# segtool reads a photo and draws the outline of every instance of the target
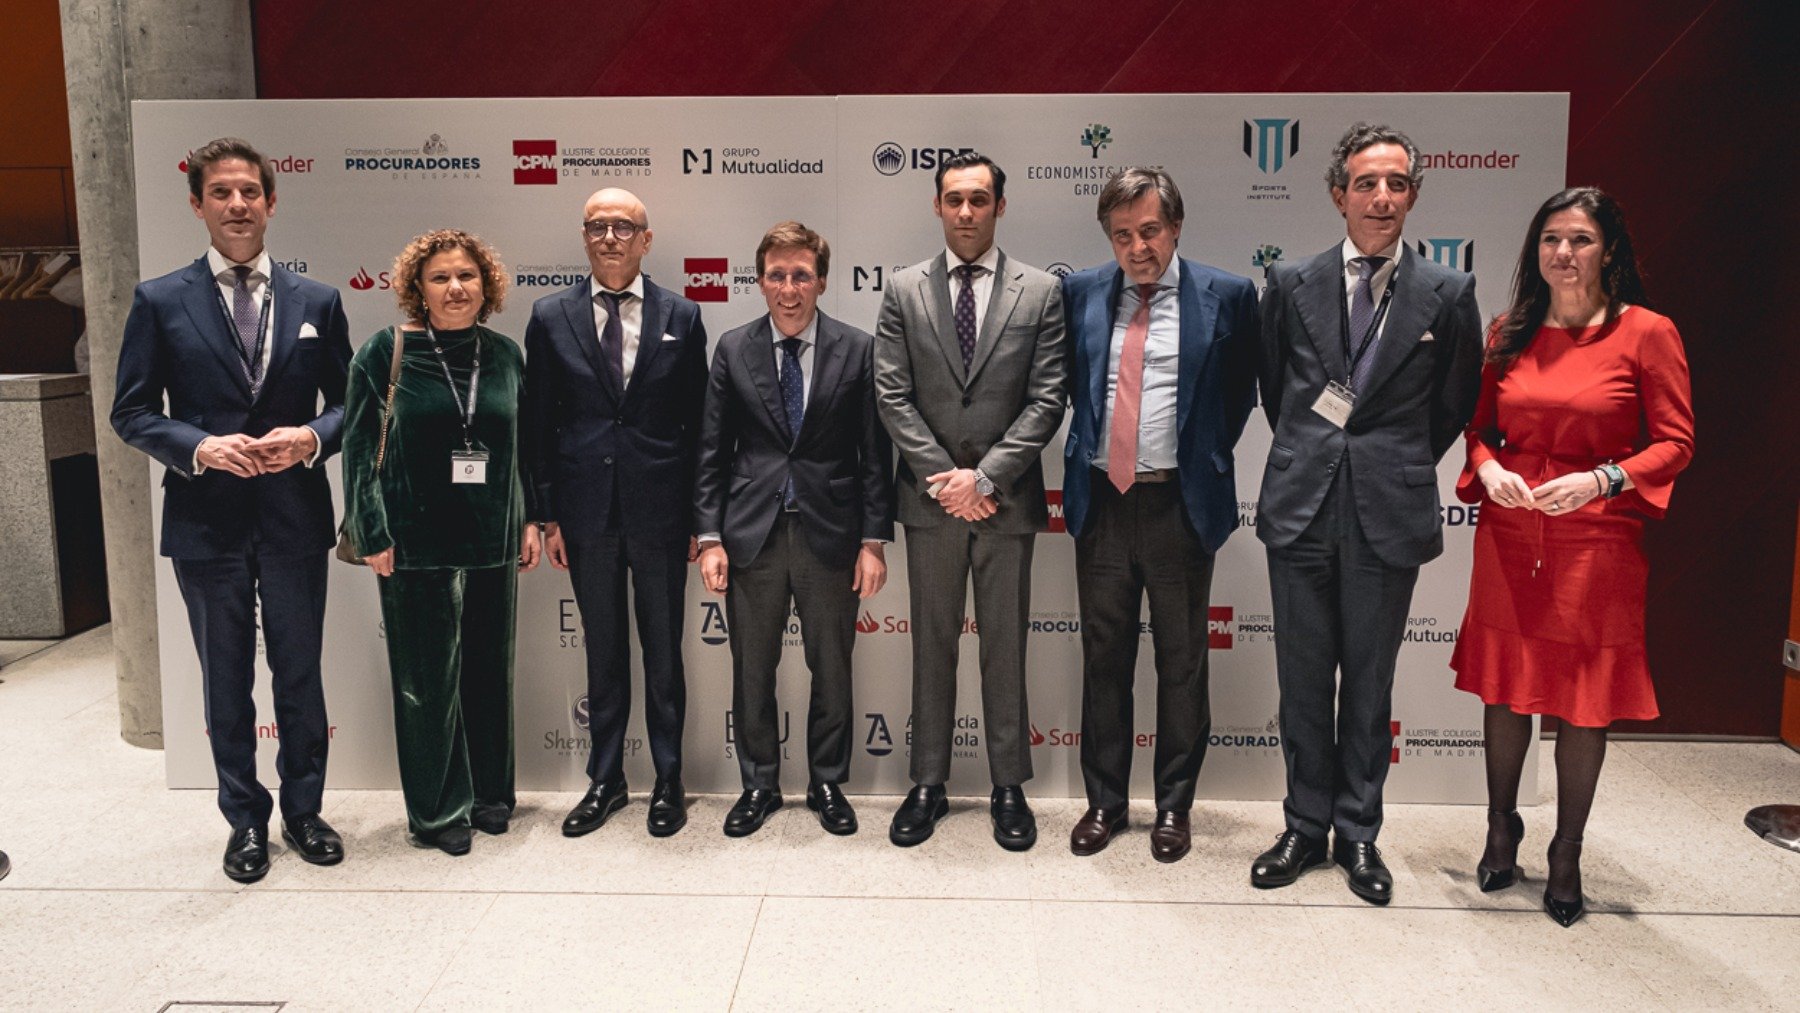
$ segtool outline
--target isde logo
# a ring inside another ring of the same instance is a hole
[[[873,167],[883,176],[894,176],[908,169],[933,171],[946,160],[959,154],[971,153],[975,150],[971,147],[917,147],[908,149],[890,140],[877,145],[871,156]]]
[[[1243,121],[1243,152],[1266,174],[1278,173],[1285,167],[1286,160],[1299,152],[1299,124],[1297,119],[1260,118]]]

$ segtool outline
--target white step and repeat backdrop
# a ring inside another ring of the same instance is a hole
[[[1344,230],[1321,178],[1333,142],[1359,118],[1405,128],[1425,152],[1428,170],[1406,240],[1440,262],[1475,272],[1484,315],[1500,308],[1525,225],[1538,203],[1565,183],[1567,95],[1112,95],[190,102],[136,103],[134,113],[141,263],[146,278],[180,268],[205,250],[206,236],[188,206],[183,166],[187,152],[217,135],[243,136],[272,158],[280,175],[268,249],[284,266],[342,291],[355,344],[397,318],[388,272],[407,239],[434,226],[469,228],[497,246],[514,280],[507,308],[491,326],[521,338],[531,301],[582,280],[587,272],[578,225],[585,196],[603,186],[626,186],[644,198],[656,239],[645,270],[662,285],[700,301],[712,336],[765,311],[754,281],[754,247],[770,223],[796,217],[826,235],[834,253],[825,311],[870,330],[886,278],[942,248],[941,227],[931,214],[932,170],[948,153],[978,148],[1008,171],[1007,208],[998,239],[1010,255],[1062,274],[1109,260],[1111,251],[1094,218],[1096,195],[1112,169],[1135,164],[1164,165],[1176,178],[1188,205],[1181,254],[1257,279],[1272,261],[1302,259],[1340,240]],[[1280,799],[1284,787],[1265,554],[1249,529],[1270,434],[1258,413],[1237,448],[1240,527],[1217,560],[1211,623],[1214,736],[1198,788],[1202,798]],[[1475,802],[1483,798],[1480,702],[1453,689],[1447,665],[1466,597],[1475,510],[1453,502],[1459,448],[1439,467],[1448,550],[1420,576],[1395,690],[1396,746],[1388,796],[1397,801]],[[522,789],[582,789],[587,741],[582,629],[566,575],[545,567],[521,578],[516,686],[518,776]],[[323,666],[332,731],[331,788],[395,788],[391,698],[373,576],[334,563]],[[1028,664],[1037,794],[1079,796],[1080,650],[1071,538],[1052,531],[1037,542]],[[862,608],[856,675],[857,747],[850,790],[894,793],[906,789],[910,674],[905,554],[894,549],[889,586]],[[737,791],[739,784],[731,729],[729,648],[721,601],[703,591],[690,579],[685,652],[690,690],[684,774],[692,791]],[[158,582],[168,782],[173,787],[213,787],[197,663],[172,571],[162,562]],[[953,792],[988,789],[974,634],[964,638]],[[781,671],[786,785],[804,786],[806,675],[799,650],[788,651]],[[1148,795],[1155,683],[1147,634],[1139,657],[1139,754],[1133,791]],[[272,782],[277,730],[263,679],[257,688],[265,774]],[[640,719],[628,734],[627,775],[642,786],[653,777]],[[1051,485],[1060,485],[1060,436],[1045,457]],[[1526,798],[1535,797],[1535,764],[1527,764]]]

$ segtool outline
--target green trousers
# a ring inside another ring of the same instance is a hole
[[[392,679],[399,765],[410,831],[426,838],[454,826],[469,827],[472,810],[511,812],[515,802],[512,686],[516,614],[517,568],[511,564],[487,568],[396,571],[378,582]]]

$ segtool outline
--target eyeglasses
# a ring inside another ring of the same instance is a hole
[[[590,238],[601,239],[609,232],[620,241],[629,241],[642,229],[648,228],[627,220],[612,221],[588,220],[583,222],[583,230]]]
[[[763,275],[763,280],[778,288],[791,282],[796,288],[804,288],[810,285],[816,280],[816,276],[810,272],[803,270],[796,271],[791,274],[782,270],[773,270]]]

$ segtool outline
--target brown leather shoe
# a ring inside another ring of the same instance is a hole
[[[1191,840],[1188,813],[1169,810],[1159,810],[1150,836],[1152,856],[1159,862],[1170,863],[1180,860],[1189,852]]]
[[[1122,807],[1118,810],[1110,811],[1097,807],[1090,807],[1084,815],[1073,827],[1070,836],[1070,847],[1073,854],[1084,857],[1093,855],[1105,849],[1113,837],[1125,829],[1127,825],[1127,809]]]

